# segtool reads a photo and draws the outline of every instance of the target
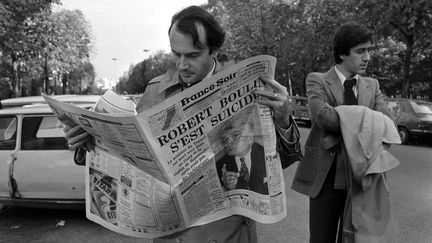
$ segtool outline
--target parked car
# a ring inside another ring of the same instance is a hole
[[[63,131],[63,125],[54,115],[51,109],[46,105],[41,104],[0,110],[0,204],[21,206],[42,207],[85,208],[85,168],[74,164],[73,157],[73,151],[69,151]],[[89,108],[94,103],[78,104],[78,106]]]
[[[393,114],[397,125],[399,134],[401,138],[402,143],[404,144],[408,143],[411,139],[420,138],[432,138],[432,103],[424,101],[411,99],[397,98],[386,98],[387,106]]]
[[[311,126],[311,121],[309,107],[308,100],[306,97],[300,96],[289,96],[288,99],[290,99],[291,103],[291,114],[296,122],[299,124],[302,124],[307,126]]]
[[[46,102],[42,96],[28,96],[24,97],[4,99],[0,101],[0,108],[2,109],[16,107],[21,107],[27,105],[37,105],[46,104]],[[94,103],[98,101],[101,96],[97,95],[76,95],[70,94],[72,95],[57,95],[49,96],[59,100],[68,103],[77,105],[80,104],[85,104]]]

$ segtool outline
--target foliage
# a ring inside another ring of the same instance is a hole
[[[78,65],[70,72],[68,74],[68,79],[69,81],[68,86],[71,94],[72,93],[78,94],[87,93],[91,93],[91,92],[94,88],[94,82],[96,75],[95,70],[93,66],[90,62],[86,62]]]
[[[54,13],[50,12],[52,4],[60,2],[56,0],[49,1],[35,0],[23,0],[15,1],[1,0],[0,5],[0,30],[0,62],[10,71],[0,72],[1,77],[9,82],[13,89],[13,96],[17,96],[33,94],[38,94],[42,91],[49,93],[49,89],[56,88],[58,81],[68,73],[82,66],[81,64],[88,63],[88,59],[91,48],[91,34],[90,27],[80,10],[71,11],[65,10]],[[65,93],[68,85],[64,79],[63,84],[63,93]],[[85,82],[90,81],[84,78]]]
[[[432,51],[431,43],[432,39],[432,2],[428,0],[411,1],[407,0],[392,1],[388,0],[381,1],[377,0],[317,0],[244,0],[240,1],[218,0],[209,0],[205,7],[218,18],[227,32],[227,40],[224,48],[231,58],[239,60],[258,54],[269,54],[278,58],[278,65],[276,69],[276,79],[286,86],[286,80],[291,76],[294,93],[305,94],[304,80],[307,74],[314,71],[326,71],[334,64],[332,52],[332,41],[335,29],[343,23],[353,20],[364,24],[375,31],[376,37],[377,50],[374,54],[368,70],[368,74],[379,79],[385,92],[389,94],[394,93],[402,85],[403,96],[408,96],[408,91],[417,92],[408,82],[431,82],[432,76],[430,63]]]
[[[396,1],[388,0],[363,0],[361,1],[353,1],[354,6],[356,6],[356,12],[362,15],[365,22],[369,24],[381,38],[385,38],[389,37],[399,43],[403,43],[405,47],[399,56],[401,63],[400,68],[401,72],[398,76],[397,81],[401,83],[401,92],[403,97],[409,97],[410,83],[425,79],[429,82],[432,82],[430,74],[427,78],[419,78],[419,73],[412,73],[419,70],[427,74],[431,72],[432,66],[420,68],[426,61],[431,58],[432,44],[432,2],[429,0],[418,0],[414,1],[408,0],[400,0]]]
[[[152,55],[147,59],[137,64],[130,67],[129,72],[125,76],[121,77],[119,81],[116,86],[116,91],[120,93],[135,94],[139,93],[143,93],[148,84],[151,79],[164,73],[169,67],[173,65],[173,61],[171,55],[167,54],[163,51],[159,51],[154,55]]]
[[[20,69],[23,69],[25,62],[31,58],[31,52],[33,44],[36,40],[32,34],[28,34],[35,31],[34,26],[30,24],[32,19],[37,17],[40,13],[46,13],[50,12],[51,4],[59,1],[55,0],[50,1],[48,0],[43,1],[39,0],[20,0],[16,1],[10,0],[2,0],[0,3],[0,51],[2,56],[5,56],[1,60],[9,63],[8,67],[11,69],[9,79],[15,96],[20,96],[22,91],[22,83],[19,74]]]
[[[427,0],[276,0],[209,0],[205,7],[218,19],[227,33],[226,43],[220,52],[237,61],[259,54],[273,55],[279,60],[276,69],[276,80],[288,87],[288,78],[292,80],[293,93],[305,95],[305,77],[310,72],[327,70],[334,64],[332,52],[332,42],[334,31],[341,24],[351,20],[359,21],[374,30],[376,47],[366,74],[378,79],[384,92],[388,95],[400,94],[405,97],[419,95],[432,98],[432,1]],[[0,0],[0,76],[1,96],[19,96],[23,94],[37,94],[42,90],[48,91],[51,87],[57,92],[91,92],[94,86],[94,69],[88,59],[92,49],[91,28],[79,10],[52,13],[51,6],[60,0]],[[160,51],[147,59],[131,67],[116,86],[117,91],[128,93],[142,93],[151,79],[165,72],[173,63],[170,55]]]
[[[303,0],[284,1],[280,0],[254,0],[244,1],[212,0],[206,7],[217,17],[227,31],[227,41],[225,47],[227,53],[233,58],[238,60],[258,54],[269,54],[278,58],[278,65],[276,69],[276,77],[282,84],[287,85],[288,78],[292,78],[294,93],[305,95],[304,79],[311,70],[317,71],[326,69],[332,64],[331,51],[331,37],[336,26],[350,18],[351,14],[345,14],[343,10],[348,6],[343,0],[329,0],[325,1]]]

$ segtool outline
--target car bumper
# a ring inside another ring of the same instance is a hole
[[[311,122],[310,118],[302,117],[297,117],[293,116],[293,118],[296,122],[300,123],[304,123],[309,124]]]
[[[0,204],[7,206],[32,207],[30,208],[45,208],[66,209],[84,209],[85,207],[85,199],[22,199],[4,198],[0,197]]]
[[[411,129],[410,132],[411,134],[419,136],[432,136],[432,131],[430,130],[425,130],[415,129]]]

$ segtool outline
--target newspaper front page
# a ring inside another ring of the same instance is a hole
[[[286,215],[285,185],[279,156],[276,150],[276,136],[270,109],[255,102],[259,98],[252,90],[262,89],[264,84],[259,78],[263,76],[273,78],[276,62],[274,57],[262,55],[250,58],[227,68],[153,107],[140,113],[130,112],[130,104],[125,112],[101,113],[80,108],[57,101],[47,96],[46,99],[61,121],[68,124],[78,124],[95,137],[96,145],[94,151],[87,153],[86,194],[86,209],[88,218],[114,231],[131,236],[149,238],[153,238],[171,234],[189,227],[204,224],[236,214],[246,216],[260,223],[273,223],[282,220]]]

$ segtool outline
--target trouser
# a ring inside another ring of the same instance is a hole
[[[334,182],[336,167],[336,162],[335,160],[324,182],[322,189],[316,198],[310,198],[310,203],[309,207],[310,211],[309,223],[310,237],[310,243],[329,243],[342,242],[343,224],[343,220],[342,218],[347,194],[346,190],[334,189]]]

